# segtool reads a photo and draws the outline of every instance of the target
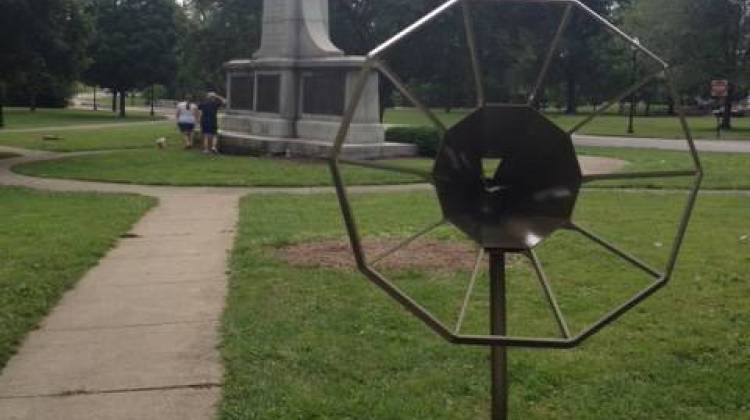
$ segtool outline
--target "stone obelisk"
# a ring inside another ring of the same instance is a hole
[[[222,121],[221,140],[222,150],[227,152],[277,154],[304,156],[327,156],[337,133],[344,110],[349,101],[354,83],[364,61],[364,57],[344,55],[330,40],[328,0],[264,0],[261,46],[251,59],[233,60],[225,65],[227,72],[228,109]],[[345,156],[361,158],[377,158],[414,154],[414,146],[384,142],[384,128],[379,122],[379,77],[374,71],[368,79],[362,99],[350,129],[344,148]]]

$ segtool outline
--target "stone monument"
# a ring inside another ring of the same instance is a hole
[[[329,36],[328,0],[264,0],[262,35],[261,46],[252,59],[234,60],[226,63],[228,102],[226,114],[222,119],[220,135],[222,151],[230,153],[257,153],[323,157],[328,156],[339,128],[342,116],[365,58],[358,56],[347,56],[332,43]],[[355,115],[344,146],[344,156],[354,158],[376,158],[414,155],[417,149],[412,145],[384,142],[385,130],[379,119],[379,75],[374,71],[367,82],[362,100]]]

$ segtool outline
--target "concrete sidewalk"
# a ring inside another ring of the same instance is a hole
[[[16,356],[12,358],[0,376],[0,420],[98,420],[102,419],[205,420],[214,418],[223,374],[217,347],[219,342],[218,325],[226,294],[228,250],[232,247],[240,197],[247,191],[240,189],[225,189],[154,187],[32,178],[13,173],[9,168],[21,162],[59,158],[55,153],[0,147],[4,151],[13,151],[22,157],[0,160],[0,185],[13,185],[47,190],[137,193],[157,197],[160,203],[132,228],[132,238],[123,238],[62,300],[37,330],[30,333]]]
[[[574,144],[582,146],[611,147],[622,148],[638,148],[681,151],[688,151],[687,142],[684,140],[644,138],[616,137],[594,136],[582,135],[574,135]],[[695,144],[698,151],[705,152],[744,153],[750,153],[750,140],[746,141],[734,140],[695,140]]]
[[[39,328],[28,336],[18,355],[11,359],[0,377],[0,418],[17,420],[88,419],[197,419],[204,420],[214,418],[222,380],[222,370],[216,345],[219,341],[217,328],[226,293],[227,254],[233,240],[239,195],[176,194],[159,196],[160,205],[145,216],[132,230],[135,237],[123,240],[68,293]]]

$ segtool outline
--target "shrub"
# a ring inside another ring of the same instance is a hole
[[[435,157],[437,153],[441,140],[440,135],[437,129],[429,126],[399,126],[389,128],[386,132],[386,141],[391,142],[408,143],[417,145],[419,155],[425,157]]]

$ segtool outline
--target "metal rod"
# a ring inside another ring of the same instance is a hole
[[[345,185],[343,181],[338,163],[335,159],[331,159],[329,162],[332,175],[344,221],[346,226],[352,248],[358,268],[363,269],[366,265],[365,254],[362,247],[361,239],[357,225],[353,215],[350,203],[349,203]]]
[[[701,160],[693,139],[692,132],[687,122],[684,108],[681,104],[678,92],[674,83],[671,69],[665,69],[665,82],[674,101],[674,106],[677,111],[681,126],[685,135],[694,164],[696,168],[702,175],[703,171]]]
[[[446,219],[444,219],[432,224],[408,238],[406,239],[389,250],[386,251],[376,257],[370,261],[370,265],[375,265],[384,259],[401,249],[423,236],[440,226],[446,223]]]
[[[371,62],[367,60],[364,64],[360,72],[357,77],[354,88],[345,112],[342,118],[341,125],[337,134],[335,142],[331,152],[331,158],[336,160],[339,156],[344,142],[345,142],[348,131],[355,114],[361,98],[363,94],[369,74],[371,70]]]
[[[537,78],[534,88],[528,100],[528,105],[532,106],[546,78],[547,74],[555,53],[558,49],[562,36],[569,22],[573,6],[572,4],[568,4],[565,8],[561,21],[551,44],[541,71]]]
[[[467,43],[469,48],[474,76],[475,86],[477,97],[477,106],[481,108],[486,104],[486,97],[483,80],[481,67],[479,61],[473,20],[471,16],[471,9],[468,2],[464,2],[462,5]]]
[[[454,330],[455,334],[460,334],[462,326],[468,307],[475,286],[476,280],[480,271],[480,267],[485,254],[484,248],[480,248],[478,252],[474,267],[472,274],[464,299],[457,321],[456,326]]]
[[[568,131],[568,134],[572,135],[589,123],[595,118],[601,115],[615,104],[618,103],[631,94],[644,86],[660,75],[664,73],[664,69],[644,78],[637,83],[631,86],[624,92],[611,101],[607,103]]]
[[[384,163],[380,162],[348,159],[339,159],[339,162],[344,164],[369,168],[378,169],[414,175],[424,179],[427,182],[433,183],[433,178],[432,173],[422,170]]]
[[[644,53],[664,67],[668,67],[668,64],[658,56],[647,48],[642,45],[635,39],[631,37],[600,15],[579,0],[570,0],[574,3],[586,13],[594,19],[603,25],[611,32],[625,40],[628,44]]]
[[[694,169],[689,170],[661,171],[624,173],[615,173],[595,174],[585,175],[581,178],[583,182],[589,182],[607,180],[627,179],[650,178],[684,177],[697,175],[699,173]]]
[[[586,229],[571,222],[570,228],[578,232],[584,236],[598,244],[609,251],[617,255],[644,271],[656,278],[660,278],[664,275],[658,271],[639,259],[620,249],[618,247]]]
[[[444,12],[463,0],[449,0],[428,14],[418,20],[383,43],[379,46],[368,53],[368,58],[376,58],[406,37],[439,16]]]
[[[678,232],[674,241],[665,272],[665,281],[668,281],[671,277],[684,238],[691,216],[693,210],[695,206],[703,176],[700,172],[696,177],[686,205],[683,211],[682,217],[678,228]]]
[[[376,68],[382,72],[394,85],[399,91],[403,95],[410,101],[424,114],[425,114],[438,129],[443,136],[447,130],[447,129],[441,120],[425,105],[414,95],[409,90],[396,74],[384,63],[380,61],[376,63]]]
[[[490,285],[490,324],[491,334],[495,336],[505,336],[507,324],[506,314],[507,310],[506,303],[505,258],[505,251],[494,249],[490,251],[489,265]],[[492,398],[492,420],[506,420],[508,416],[508,384],[507,347],[495,345],[491,348],[491,372],[492,384],[491,388]]]
[[[565,338],[570,338],[571,334],[568,325],[560,308],[558,302],[542,266],[541,262],[534,250],[529,250],[527,255],[532,262],[535,271],[545,296],[551,308],[561,334]]]

